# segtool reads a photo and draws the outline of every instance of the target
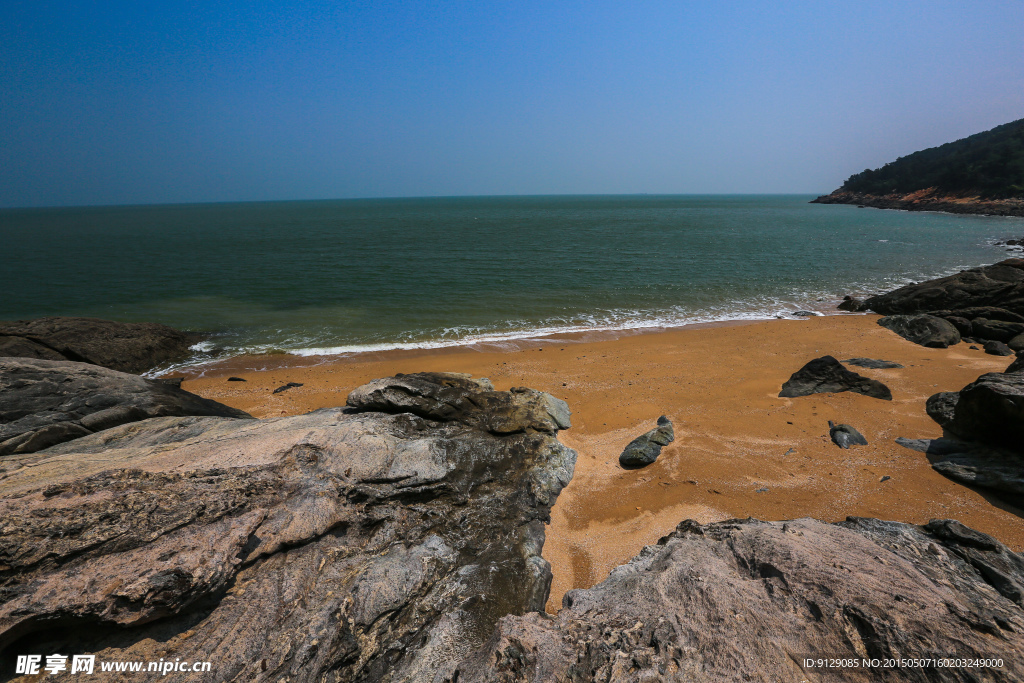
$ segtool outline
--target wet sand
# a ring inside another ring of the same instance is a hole
[[[575,476],[554,507],[544,552],[555,574],[548,611],[556,611],[566,590],[597,584],[613,569],[690,517],[704,523],[732,518],[789,519],[808,516],[835,522],[853,514],[920,524],[934,518],[953,518],[997,538],[1018,551],[1024,549],[1024,514],[981,491],[951,481],[931,469],[926,455],[895,445],[895,437],[934,438],[942,431],[925,413],[925,400],[934,392],[960,389],[984,372],[1003,371],[1013,359],[991,356],[962,344],[946,350],[919,347],[878,326],[874,315],[844,315],[681,329],[592,340],[584,337],[527,341],[508,348],[478,347],[365,354],[349,358],[243,357],[184,373],[184,388],[262,417],[299,414],[318,408],[344,404],[348,391],[368,380],[401,372],[449,371],[489,377],[498,389],[527,385],[565,399],[573,410],[573,428],[559,434],[561,441],[579,452]],[[889,385],[895,400],[885,401],[850,393],[822,394],[791,399],[777,397],[783,382],[807,361],[828,354],[840,359],[863,357],[896,361],[905,369],[850,369]],[[674,422],[676,439],[652,466],[628,472],[619,467],[617,457],[629,440],[653,427],[663,413]],[[827,420],[857,426],[870,444],[843,451],[830,442]],[[270,392],[288,381],[304,384],[278,394]],[[247,382],[227,382],[229,375],[245,378]]]

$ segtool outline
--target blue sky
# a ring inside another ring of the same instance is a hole
[[[159,2],[4,2],[0,15],[0,207],[436,195],[610,193],[812,193],[832,191],[851,173],[1024,116],[1024,2],[527,2]]]

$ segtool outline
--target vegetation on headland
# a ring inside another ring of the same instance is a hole
[[[873,195],[907,194],[933,188],[936,194],[977,196],[982,199],[1000,199],[1024,196],[1024,118],[968,137],[936,147],[922,150],[896,160],[874,170],[868,169],[853,175],[845,182],[840,191]]]

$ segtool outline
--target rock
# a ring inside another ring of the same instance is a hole
[[[509,433],[528,429],[551,433],[570,427],[570,412],[566,403],[546,393],[514,386],[509,392],[496,392],[488,379],[473,380],[468,374],[452,373],[417,373],[375,380],[354,390],[348,397],[347,406],[363,411],[408,412],[433,420],[466,422],[492,433]]]
[[[949,319],[956,317],[970,321],[980,318],[997,321],[1024,323],[1024,315],[1017,314],[1000,307],[992,306],[974,306],[952,310],[947,310],[927,311],[928,314]]]
[[[1016,359],[1004,371],[1004,373],[1015,373],[1019,372],[1024,371],[1024,353],[1018,352]]]
[[[1001,356],[1011,356],[1015,355],[1013,350],[1007,345],[998,341],[987,341],[984,345],[984,350],[986,354]]]
[[[948,316],[936,316],[941,317],[954,326],[964,341],[973,334],[973,328],[971,320],[966,318],[954,315]]]
[[[243,382],[248,381],[243,378],[233,376],[228,378],[227,377],[227,381],[232,382]]]
[[[819,315],[815,312],[804,310],[793,311],[792,315],[798,317],[815,317]]]
[[[460,413],[444,421],[422,418],[392,404],[385,413],[333,408],[302,415],[256,421],[208,417],[160,418],[107,430],[29,457],[0,480],[0,553],[4,567],[3,600],[0,604],[0,648],[17,640],[17,652],[100,654],[103,661],[214,661],[213,681],[425,681],[450,679],[456,663],[485,642],[500,617],[544,609],[552,574],[541,554],[550,507],[572,475],[576,453],[558,443],[556,434],[533,430],[538,416],[524,408],[517,426],[509,413],[487,418],[488,410],[522,406],[527,393],[495,392],[473,408],[473,399],[489,395],[456,378],[453,383],[466,388]],[[476,425],[504,422],[507,432],[497,435]],[[425,394],[426,375],[411,375]]]
[[[966,270],[956,274],[918,284],[906,286],[885,294],[869,297],[865,302],[870,309],[884,315],[911,314],[944,309],[951,310],[982,306],[998,307],[1024,317],[1024,259],[1010,258],[993,265]]]
[[[91,363],[123,372],[140,373],[165,363],[183,360],[191,355],[190,347],[203,339],[201,335],[184,332],[157,323],[122,323],[91,318],[63,317],[47,317],[28,321],[0,322],[0,355],[11,357],[26,357]],[[10,337],[25,340],[20,344],[4,339]]]
[[[969,346],[969,349],[974,350],[980,350],[979,347],[976,346],[972,344],[972,345]]]
[[[665,415],[658,418],[656,428],[638,437],[629,443],[619,457],[619,462],[621,466],[628,468],[642,467],[653,463],[661,453],[662,447],[666,446],[674,441],[674,432],[672,423]]]
[[[285,391],[289,389],[303,386],[303,383],[289,382],[279,387],[278,387],[272,391],[273,394],[277,394]]]
[[[838,304],[837,309],[852,312],[861,312],[867,310],[866,306],[863,300],[847,295],[840,304]]]
[[[1019,352],[1024,351],[1024,334],[1016,336],[1007,342],[1007,346],[1015,352]]]
[[[980,339],[991,340],[1006,342],[1015,337],[1024,333],[1024,323],[1010,322],[980,318],[975,318],[972,322],[972,332],[973,336]]]
[[[872,369],[883,369],[904,368],[904,366],[896,362],[866,358],[851,358],[840,362],[847,364]]]
[[[945,348],[960,342],[960,334],[953,325],[944,319],[928,315],[893,315],[880,318],[877,323],[883,327],[895,332],[904,338],[922,346],[933,348]]]
[[[852,445],[868,445],[866,438],[855,428],[846,424],[841,424],[837,425],[830,420],[828,422],[830,436],[833,442],[842,449],[847,449]]]
[[[930,396],[926,403],[926,413],[937,423],[945,429],[952,421],[956,405],[959,399],[959,392],[940,392]]]
[[[124,424],[154,417],[195,415],[251,418],[247,413],[193,394],[167,383],[84,363],[21,358],[0,358],[0,455],[31,453],[60,443]]]
[[[158,377],[153,380],[176,388],[180,388],[182,383],[185,378],[181,377]]]
[[[974,441],[959,439],[955,435],[936,439],[915,439],[897,438],[896,444],[927,454],[934,470],[965,485],[988,489],[997,497],[1018,508],[1024,507],[1024,455],[1006,448],[995,447]]]
[[[779,397],[797,397],[820,393],[836,393],[849,391],[884,400],[892,400],[891,391],[883,383],[860,375],[845,368],[833,356],[825,356],[809,362],[791,376],[789,380],[783,384]]]
[[[1003,668],[987,668],[975,678],[1006,683],[1024,680],[1024,613],[1020,607],[1024,584],[1024,559],[995,540],[951,520],[934,520],[923,526],[851,517],[835,525],[807,519],[779,522],[733,520],[705,525],[688,520],[593,588],[568,591],[558,615],[532,614],[504,617],[485,646],[457,665],[458,683],[563,681],[567,683],[665,681],[962,681],[973,675],[957,668],[828,669],[807,668],[804,659],[869,659],[957,657],[1002,659]]]
[[[962,438],[990,445],[1007,447],[1016,450],[1024,450],[1024,373],[1016,372],[986,373],[960,391],[953,417],[947,428]]]

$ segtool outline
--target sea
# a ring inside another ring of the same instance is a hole
[[[1024,236],[1024,219],[809,204],[812,195],[614,195],[411,198],[23,209],[0,209],[0,320],[56,316],[88,316],[123,321],[152,321],[209,334],[188,365],[242,354],[347,355],[395,349],[436,348],[477,343],[498,344],[571,332],[657,329],[709,322],[790,317],[799,310],[830,314],[844,294],[864,295],[1002,260],[1010,254],[996,241]]]

